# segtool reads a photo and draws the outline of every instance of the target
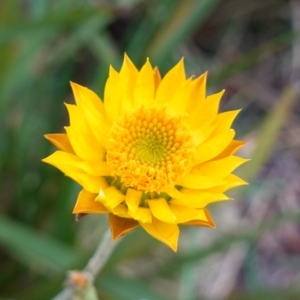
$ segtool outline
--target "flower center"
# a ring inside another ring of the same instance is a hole
[[[114,175],[119,177],[126,187],[130,187],[147,192],[163,192],[164,188],[175,185],[175,182],[182,176],[189,172],[192,166],[194,150],[192,139],[187,126],[180,117],[169,116],[164,109],[159,110],[154,108],[146,110],[143,106],[132,114],[127,114],[122,118],[113,124],[107,146],[107,162],[110,166]]]

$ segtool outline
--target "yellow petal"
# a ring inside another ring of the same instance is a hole
[[[105,188],[107,187],[107,183],[105,179],[105,178],[97,176],[88,175],[81,173],[71,172],[68,174],[66,173],[67,176],[71,178],[82,186],[83,188],[92,193],[98,193],[101,188]]]
[[[157,90],[159,85],[160,85],[161,79],[161,77],[159,69],[156,67],[153,69],[154,73],[154,78],[155,92],[155,94]]]
[[[168,102],[169,99],[171,99],[175,92],[174,86],[180,84],[186,80],[183,59],[181,59],[164,77],[161,82],[157,90],[155,101],[159,107],[164,106],[164,103]]]
[[[107,188],[102,190],[97,197],[97,201],[101,202],[104,205],[109,209],[112,210],[122,202],[125,200],[125,195],[115,187],[114,186],[110,186]]]
[[[128,209],[125,205],[121,203],[122,204],[120,204],[111,210],[111,211],[113,214],[123,218],[131,218],[131,217],[128,213]]]
[[[215,136],[212,138],[207,140],[201,144],[196,148],[195,161],[195,165],[196,165],[214,158],[218,155],[230,144],[233,139],[235,135],[235,131],[232,129],[228,130],[230,131],[224,132],[224,136]]]
[[[207,72],[206,72],[200,76],[192,81],[191,89],[191,93],[189,101],[188,100],[187,112],[195,122],[196,119],[197,121],[197,116],[195,119],[195,114],[198,115],[199,113],[203,108],[204,102],[206,98],[206,90]],[[198,120],[195,124],[198,125]]]
[[[204,143],[212,134],[213,132],[216,128],[217,124],[213,122],[214,123],[209,124],[208,123],[206,127],[200,127],[196,129],[191,129],[191,133],[193,137],[194,143],[196,146],[199,145],[198,152],[201,146],[202,147],[200,144]]]
[[[91,175],[100,176],[111,176],[111,169],[108,165],[106,161],[99,161],[101,162],[97,162],[97,164],[93,164],[89,162],[81,162],[76,165],[87,173]]]
[[[155,90],[154,83],[154,72],[152,67],[149,61],[149,59],[148,58],[146,62],[139,73],[137,77],[136,83],[134,91],[134,104],[133,102],[134,107],[139,107],[140,105],[144,105],[147,107],[153,105],[154,99],[154,94]]]
[[[218,113],[220,101],[224,93],[224,89],[220,92],[209,96],[203,101],[200,101],[201,107],[195,109],[189,113],[187,120],[191,128],[195,129],[204,128],[205,128],[212,123],[215,119]]]
[[[98,193],[101,187],[102,188],[106,188],[107,184],[106,180],[102,177],[91,175],[86,173],[81,169],[71,164],[66,163],[66,164],[58,162],[57,161],[57,157],[60,157],[60,154],[57,153],[62,151],[58,151],[42,160],[44,162],[54,166],[60,170],[67,176],[71,178],[82,186],[83,188],[92,193]],[[76,159],[81,163],[80,159],[75,156],[73,157],[75,165],[76,163]],[[72,154],[68,154],[66,155],[73,156]]]
[[[96,164],[84,161],[75,155],[66,152],[60,151],[55,151],[52,155],[42,160],[45,162],[50,164],[54,166],[63,172],[68,173],[75,169],[76,172],[84,172],[90,175],[99,176],[110,176],[111,172],[110,168],[105,161],[101,161]]]
[[[55,151],[54,153],[47,157],[41,160],[44,162],[52,165],[59,169],[66,174],[65,169],[66,171],[69,167],[76,168],[76,163],[79,163],[84,161],[77,156],[73,154],[61,151]],[[66,159],[66,163],[65,161]]]
[[[176,183],[182,186],[194,189],[207,189],[216,186],[220,186],[225,184],[224,178],[226,177],[234,170],[242,164],[249,160],[240,157],[234,156],[228,156],[230,157],[223,158],[219,160],[215,160],[203,163],[193,168],[191,172],[183,178],[182,178]]]
[[[149,208],[139,207],[138,207],[136,211],[134,213],[130,211],[128,211],[128,214],[134,219],[140,222],[141,223],[151,223],[152,221],[152,216],[151,212]]]
[[[170,247],[173,251],[177,252],[177,248],[179,233],[179,229],[177,225],[175,224],[171,224],[165,223],[155,218],[153,218],[152,223],[140,223],[140,224],[144,229],[147,232],[155,238]]]
[[[97,196],[97,194],[93,193],[91,193],[83,189],[84,190],[81,190],[78,196],[77,201],[73,210],[73,214],[82,213],[107,213],[108,211],[102,204],[96,201],[95,200]]]
[[[106,82],[104,92],[104,104],[106,112],[108,117],[112,123],[116,121],[121,115],[123,110],[122,101],[122,87],[121,78],[119,74],[111,65],[109,71],[109,76]]]
[[[120,76],[120,80],[122,88],[122,106],[126,109],[131,110],[134,108],[133,101],[132,102],[134,90],[136,84],[136,80],[138,75],[138,71],[127,55],[125,53],[123,64],[119,74]]]
[[[203,208],[209,204],[215,202],[227,200],[229,200],[229,198],[225,195],[221,193],[217,193],[209,192],[199,190],[184,188],[180,191],[180,196],[176,196],[179,198],[171,199],[169,203],[171,204],[184,206],[198,209]]]
[[[112,234],[113,239],[115,240],[128,233],[133,230],[137,225],[138,227],[138,222],[128,218],[123,218],[116,216],[112,214],[109,214],[109,218],[110,226]]]
[[[211,188],[206,190],[207,192],[222,193],[230,189],[240,186],[244,185],[248,185],[248,183],[237,176],[233,174],[229,174],[223,181],[225,182],[223,185],[214,187]]]
[[[215,156],[214,160],[224,158],[226,157],[234,154],[247,143],[243,142],[245,141],[236,140],[232,140],[230,144],[216,157]]]
[[[129,210],[134,214],[137,210],[143,193],[142,191],[138,191],[130,188],[128,188],[125,199],[125,201],[127,205]]]
[[[207,96],[204,102],[204,108],[206,109],[203,109],[202,118],[201,122],[205,123],[206,121],[209,122],[210,122],[217,116],[221,99],[223,95],[225,92],[225,90],[224,89],[219,92],[208,96]]]
[[[99,144],[90,128],[87,123],[85,117],[79,108],[74,105],[65,104],[69,112],[70,120],[70,126],[65,128],[69,139],[72,146],[76,154],[81,158],[87,161],[91,161],[96,162],[104,160],[105,156],[105,151],[103,147]]]
[[[180,223],[184,223],[188,222],[192,220],[200,220],[204,222],[208,222],[209,221],[207,217],[206,213],[204,209],[197,209],[180,205],[170,204],[170,209],[176,217],[178,225]]]
[[[60,150],[71,153],[74,153],[74,151],[70,142],[68,138],[67,134],[47,134],[43,136],[48,140],[55,146]]]
[[[151,211],[154,217],[162,221],[167,223],[174,224],[176,223],[176,218],[175,216],[170,209],[166,199],[162,198],[158,198],[160,199],[155,199],[147,200],[146,203],[148,204]]]
[[[108,130],[109,132],[109,127],[104,106],[100,98],[92,91],[85,87],[79,85],[75,83],[71,82],[71,85],[77,106],[82,112],[85,117],[87,123],[93,132],[95,137],[100,145],[105,148],[106,144],[107,136]],[[78,119],[77,122],[82,123],[78,121]]]
[[[181,113],[185,111],[188,104],[188,100],[190,97],[191,88],[192,78],[188,79],[178,83],[178,85],[173,87],[174,91],[175,91],[172,97],[166,101],[168,106],[167,106],[169,111],[177,113]]]
[[[193,134],[197,137],[193,139],[196,141],[196,145],[198,145],[202,143],[206,140],[214,139],[214,138],[222,140],[227,136],[231,126],[233,122],[240,110],[236,110],[234,111],[230,111],[219,114],[215,119],[213,123],[210,124],[207,128],[203,128],[203,127],[199,129],[194,131]],[[224,149],[218,150],[220,149],[216,150],[221,151]],[[199,147],[201,148],[201,144]]]
[[[134,83],[138,74],[138,70],[137,69],[131,60],[125,52],[124,57],[123,64],[120,71],[120,74],[124,73],[124,77],[126,75],[130,75],[127,77],[131,77],[132,81],[129,81],[132,83],[134,80]],[[131,85],[132,90],[135,84]]]
[[[197,226],[206,227],[215,228],[215,224],[207,209],[204,208],[203,210],[206,216],[207,220],[208,221],[206,221],[199,219],[192,220],[182,224],[184,225]]]
[[[223,179],[228,176],[231,172],[244,163],[250,160],[235,156],[229,156],[224,158],[203,163],[193,168],[190,174],[194,176],[198,175],[202,177],[212,178],[219,179]]]
[[[175,187],[170,187],[164,190],[164,192],[168,194],[171,198],[179,199],[183,198],[183,194]]]
[[[223,136],[225,132],[229,130],[230,129],[233,122],[236,117],[241,110],[241,109],[238,110],[230,111],[219,114],[216,118],[214,122],[217,124],[216,129],[213,131],[212,136],[212,137],[217,136]]]
[[[177,185],[194,189],[207,189],[216,186],[220,186],[226,183],[225,182],[225,181],[221,179],[217,178],[212,178],[204,176],[194,174],[190,173],[176,182],[176,186]]]

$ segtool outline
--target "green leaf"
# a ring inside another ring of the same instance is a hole
[[[158,65],[162,63],[174,50],[177,45],[187,39],[195,29],[199,27],[203,23],[220,1],[221,0],[183,0],[178,5],[173,14],[165,25],[161,27],[146,50],[146,54]]]
[[[39,266],[39,267],[51,268],[58,271],[62,271],[66,269],[77,261],[81,259],[82,255],[73,249],[60,242],[38,232],[34,228],[27,227],[23,224],[16,221],[13,221],[2,215],[0,217],[0,244],[9,249],[15,258],[25,264],[32,268]],[[42,272],[43,268],[39,268]]]

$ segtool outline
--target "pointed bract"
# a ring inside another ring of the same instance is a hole
[[[137,225],[138,227],[138,222],[128,218],[121,218],[110,213],[109,216],[110,227],[111,229],[113,239],[115,240],[128,233],[133,230]]]

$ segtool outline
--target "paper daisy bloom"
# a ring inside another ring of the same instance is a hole
[[[105,88],[103,102],[92,90],[71,82],[76,105],[66,104],[70,119],[70,126],[65,127],[66,134],[49,134],[45,137],[59,149],[43,161],[54,166],[82,186],[73,211],[74,214],[108,214],[113,238],[117,239],[140,225],[146,232],[176,251],[179,234],[179,225],[188,225],[210,227],[214,228],[214,223],[206,207],[210,203],[229,199],[223,192],[230,189],[247,183],[231,172],[247,160],[234,155],[239,148],[244,145],[243,141],[234,140],[235,131],[230,127],[240,110],[219,113],[219,103],[224,91],[206,97],[206,73],[197,78],[186,78],[183,59],[176,65],[161,79],[158,69],[152,67],[148,59],[139,72],[126,55],[119,73],[111,66]]]

